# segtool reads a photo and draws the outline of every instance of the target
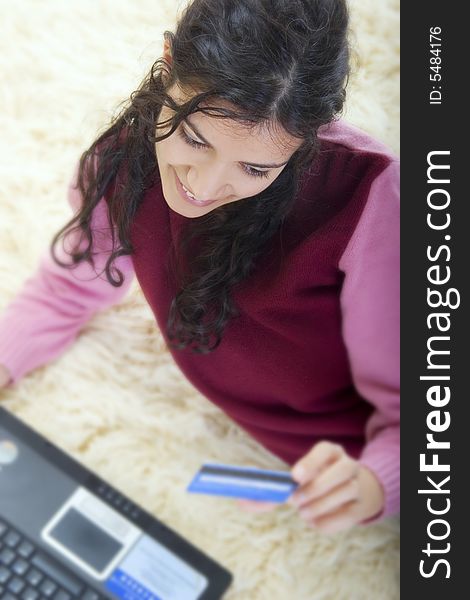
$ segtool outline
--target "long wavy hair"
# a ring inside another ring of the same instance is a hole
[[[183,11],[174,32],[166,31],[164,35],[171,49],[172,64],[161,58],[156,61],[139,87],[122,105],[105,130],[80,157],[77,185],[82,197],[82,206],[75,216],[53,238],[50,250],[55,261],[67,269],[83,261],[93,262],[93,233],[90,226],[93,211],[102,197],[106,197],[113,244],[105,269],[109,284],[120,287],[124,275],[112,265],[117,257],[134,253],[129,234],[132,223],[146,190],[160,182],[154,144],[172,135],[187,116],[197,112],[244,123],[247,127],[268,126],[280,127],[302,142],[284,169],[268,188],[254,197],[225,205],[197,218],[189,219],[179,247],[174,249],[174,271],[179,285],[169,312],[166,333],[172,347],[202,353],[210,352],[218,346],[227,323],[238,314],[232,295],[235,286],[247,278],[255,268],[257,260],[278,231],[291,210],[304,174],[318,152],[317,134],[319,127],[334,120],[342,112],[349,73],[348,13],[345,0],[192,0]],[[80,231],[80,240],[70,253],[73,262],[68,265],[58,259],[54,251],[59,239],[73,231]],[[198,90],[187,102],[178,105],[167,92],[176,82],[184,90]],[[158,120],[163,105],[172,109],[172,117],[163,123]],[[199,243],[196,256],[188,250],[195,239]],[[230,110],[216,104],[221,99],[229,102]]]

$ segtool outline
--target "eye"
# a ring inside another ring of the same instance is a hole
[[[181,138],[190,146],[202,149],[208,147],[204,144],[198,142],[187,135],[183,128],[179,128],[178,132]]]
[[[253,167],[244,166],[243,168],[248,175],[256,177],[261,177],[268,178],[269,176],[269,171],[262,171],[252,168]]]
[[[207,149],[207,146],[205,144],[198,142],[186,134],[185,130],[180,126],[178,133],[185,143],[186,143],[192,147],[199,149]],[[243,165],[243,169],[246,174],[253,177],[258,177],[269,178],[269,171],[262,171]]]

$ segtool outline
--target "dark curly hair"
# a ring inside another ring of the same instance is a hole
[[[189,219],[179,248],[173,248],[174,270],[179,287],[168,316],[167,333],[172,347],[206,353],[218,347],[227,322],[238,314],[231,294],[234,287],[253,271],[257,259],[288,216],[304,174],[318,152],[317,133],[320,126],[334,120],[342,110],[349,71],[348,12],[345,0],[192,0],[182,13],[174,33],[166,31],[164,35],[171,49],[172,65],[163,58],[156,61],[140,86],[120,108],[108,127],[80,157],[77,184],[83,199],[81,210],[52,238],[51,249],[52,257],[60,266],[71,268],[85,259],[93,265],[91,220],[93,211],[102,197],[106,196],[114,246],[104,270],[111,285],[118,287],[123,283],[123,274],[112,266],[117,257],[134,253],[130,238],[132,222],[147,189],[160,182],[154,144],[172,135],[184,119],[192,113],[201,112],[217,118],[233,119],[250,127],[264,125],[281,127],[301,142],[284,169],[268,188],[256,196],[222,206],[201,217]],[[55,256],[55,247],[62,235],[79,230],[81,240],[71,253],[73,264],[65,265]],[[167,92],[176,82],[184,90],[198,90],[187,102],[178,105]],[[158,121],[163,105],[173,110],[172,117],[162,124]],[[216,105],[219,99],[228,101],[233,111]],[[198,242],[198,254],[190,253],[191,241]],[[158,129],[165,129],[167,133],[157,136]]]

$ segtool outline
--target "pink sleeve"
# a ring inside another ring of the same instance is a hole
[[[366,424],[366,444],[360,457],[359,462],[374,472],[383,485],[385,496],[385,509],[369,521],[400,512],[400,399],[399,390],[400,368],[400,280],[399,271],[400,263],[399,246],[400,240],[399,217],[399,164],[395,160],[376,179],[371,187],[368,201],[355,232],[338,265],[345,275],[341,298],[343,321],[343,335],[350,362],[354,383],[359,393],[376,408]]]
[[[53,261],[48,248],[42,255],[37,270],[23,285],[19,292],[0,317],[0,363],[8,369],[11,375],[9,385],[15,384],[26,374],[36,368],[44,365],[59,356],[72,344],[80,330],[97,311],[120,301],[129,289],[133,278],[133,266],[130,256],[120,257],[113,264],[123,273],[124,281],[121,287],[114,287],[107,280],[103,270],[112,246],[110,231],[107,218],[107,206],[104,197],[94,209],[91,225],[94,233],[93,251],[96,272],[88,262],[81,263],[74,269],[62,268]],[[77,172],[76,170],[68,189],[68,202],[76,213],[82,201],[79,191],[74,188]],[[70,264],[70,256],[65,253],[60,240],[56,247],[59,260]],[[66,242],[67,249],[77,237],[70,236]]]

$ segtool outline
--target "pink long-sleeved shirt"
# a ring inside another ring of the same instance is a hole
[[[399,166],[394,159],[373,183],[365,208],[353,235],[339,263],[345,277],[340,299],[343,325],[343,336],[349,359],[354,383],[358,391],[376,409],[367,423],[366,437],[367,441],[359,461],[372,470],[383,484],[386,501],[385,508],[377,518],[397,513],[399,509],[400,486],[399,477],[399,199]],[[106,202],[104,197],[93,213],[92,230],[104,232],[95,238],[95,270],[87,263],[82,263],[74,270],[63,269],[54,263],[48,250],[44,252],[36,271],[26,282],[0,318],[0,363],[8,369],[11,375],[10,385],[16,384],[27,373],[57,358],[72,344],[81,328],[96,312],[119,302],[126,294],[133,280],[134,272],[131,256],[119,257],[114,264],[126,277],[120,289],[110,285],[103,274],[97,278],[96,273],[102,272],[111,247]],[[347,136],[342,139],[342,129],[338,127],[331,130],[328,137],[344,144],[371,144],[369,138],[349,127]],[[75,213],[81,204],[81,198],[74,186],[75,175],[68,189],[68,200]],[[68,262],[68,255],[62,251],[59,255]]]

